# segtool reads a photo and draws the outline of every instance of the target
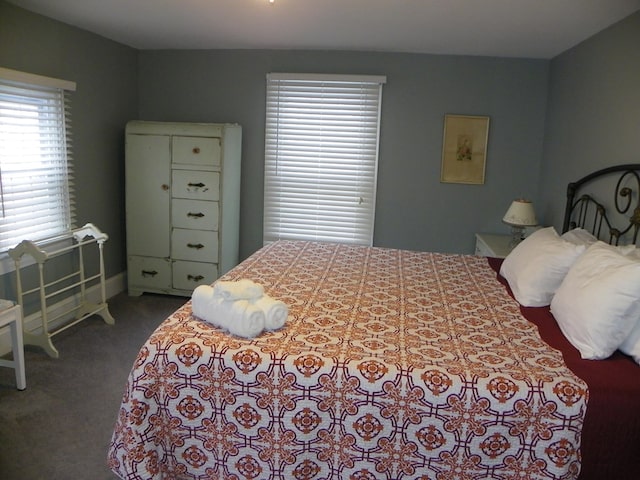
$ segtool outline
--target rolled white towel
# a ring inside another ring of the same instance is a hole
[[[262,333],[265,327],[265,314],[263,310],[247,300],[236,300],[231,302],[226,300],[222,303],[231,304],[229,320],[227,324],[227,328],[230,333],[234,335],[246,338],[253,338]]]
[[[263,295],[262,297],[253,301],[252,303],[261,309],[265,314],[265,328],[268,330],[275,330],[284,326],[288,316],[288,308],[286,304],[267,295]]]
[[[226,329],[229,319],[229,306],[225,305],[222,298],[215,298],[213,295],[213,287],[206,285],[200,285],[193,290],[192,297],[192,311],[195,316],[212,324],[215,326]]]
[[[253,338],[263,332],[265,325],[265,314],[263,310],[246,300],[226,300],[221,297],[212,296],[213,287],[202,285],[195,288],[192,294],[192,311],[195,316],[234,335],[246,338]]]
[[[264,290],[262,286],[248,279],[243,279],[236,281],[217,281],[213,286],[213,295],[221,297],[227,300],[251,300],[260,298],[264,294]]]

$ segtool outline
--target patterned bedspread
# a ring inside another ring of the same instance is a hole
[[[266,246],[223,277],[227,280],[249,278],[264,285],[266,293],[288,304],[290,313],[286,327],[251,340],[235,338],[192,316],[190,301],[164,321],[141,348],[127,383],[108,456],[110,468],[123,479],[418,479],[422,480],[511,479],[575,479],[580,469],[580,434],[588,398],[587,386],[564,365],[561,355],[540,339],[536,327],[520,316],[519,307],[496,279],[485,258],[321,243],[280,241]]]

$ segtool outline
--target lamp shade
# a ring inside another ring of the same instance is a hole
[[[532,203],[530,201],[522,199],[518,199],[513,201],[502,219],[504,223],[514,226],[537,226],[537,221]]]

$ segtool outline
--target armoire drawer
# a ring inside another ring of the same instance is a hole
[[[173,199],[171,207],[172,209],[172,223],[175,228],[188,229],[211,230],[218,230],[219,208],[218,202],[203,201],[182,199]]]
[[[134,256],[128,256],[128,270],[127,272],[129,285],[133,286],[160,289],[167,289],[171,288],[171,264],[167,259],[150,257]]]
[[[199,285],[210,285],[218,278],[218,269],[217,264],[213,263],[192,262],[184,261],[175,261],[173,265],[173,287],[177,289],[186,290],[193,290]]]
[[[219,201],[219,179],[220,177],[218,172],[208,172],[188,170],[172,170],[172,197],[198,200],[215,201]]]
[[[185,136],[172,136],[172,160],[174,164],[202,165],[211,166],[220,166],[221,150],[221,145],[220,138],[193,137]]]
[[[199,262],[218,263],[218,232],[214,231],[179,229],[172,230],[171,255],[173,259]]]

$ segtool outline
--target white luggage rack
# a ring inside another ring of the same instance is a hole
[[[42,332],[24,332],[24,344],[35,345],[43,348],[48,355],[56,359],[60,355],[51,340],[52,337],[92,315],[99,315],[109,325],[116,323],[107,308],[106,297],[103,252],[103,245],[109,236],[102,232],[94,224],[88,223],[83,227],[72,230],[64,234],[46,238],[37,242],[24,240],[7,252],[15,262],[17,287],[17,301],[24,307],[24,298],[28,295],[38,293],[42,320]],[[73,259],[75,271],[51,281],[45,282],[45,265],[48,260],[64,254],[78,255]],[[39,279],[37,287],[25,291],[21,274],[21,263],[24,255],[30,255],[37,264]],[[96,243],[99,253],[99,272],[87,277],[84,262],[83,247]],[[50,301],[55,297],[59,297],[66,292],[71,296],[79,288],[78,299],[71,302],[71,307],[57,307],[54,314]],[[100,301],[97,303],[87,300],[87,285],[92,281],[100,287]],[[72,318],[70,322],[64,324],[64,318]],[[50,330],[51,325],[57,325],[56,329]]]

